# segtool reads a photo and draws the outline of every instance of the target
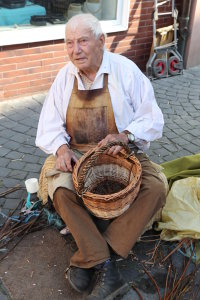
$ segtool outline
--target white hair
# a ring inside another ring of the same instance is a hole
[[[84,13],[82,14],[78,14],[70,18],[65,27],[65,39],[66,37],[67,30],[73,29],[74,30],[81,25],[84,24],[85,27],[89,28],[92,32],[95,38],[97,38],[101,36],[103,34],[106,38],[106,33],[103,32],[101,25],[99,21],[96,17],[91,14],[88,14]]]

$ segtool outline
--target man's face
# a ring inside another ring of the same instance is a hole
[[[103,54],[103,49],[105,41],[104,35],[102,35],[98,38],[95,38],[91,30],[81,25],[77,28],[72,30],[72,29],[67,30],[66,35],[66,41],[67,51],[70,59],[75,66],[81,71],[97,71],[101,63]]]

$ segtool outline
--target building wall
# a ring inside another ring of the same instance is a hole
[[[184,59],[185,57],[185,64],[186,68],[194,67],[195,66],[200,64],[200,44],[199,40],[200,22],[200,1],[194,0],[192,3],[192,9],[190,19],[189,30],[190,34],[187,41]]]
[[[23,95],[27,95],[48,90],[60,68],[65,65],[68,60],[65,45],[63,40],[58,40],[39,43],[33,43],[18,45],[4,46],[0,47],[0,101],[15,97],[19,97]],[[108,34],[106,46],[110,51],[124,55],[132,60],[144,71],[146,63],[149,57],[152,43],[152,16],[154,0],[130,0],[130,8],[129,27],[127,31],[123,32]],[[158,22],[158,27],[164,27],[172,24],[171,18],[167,17],[161,17]],[[169,4],[162,8],[165,11],[169,10]],[[177,4],[181,3],[181,0],[176,0]]]

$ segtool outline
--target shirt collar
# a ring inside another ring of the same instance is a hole
[[[97,76],[105,73],[108,74],[110,74],[110,66],[108,58],[108,51],[106,50],[104,50],[102,62],[99,69],[97,73]]]

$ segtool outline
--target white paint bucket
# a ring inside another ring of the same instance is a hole
[[[31,179],[27,179],[25,182],[25,184],[27,192],[32,194],[33,193],[37,193],[39,188],[38,181],[38,179],[36,178],[29,178]]]

